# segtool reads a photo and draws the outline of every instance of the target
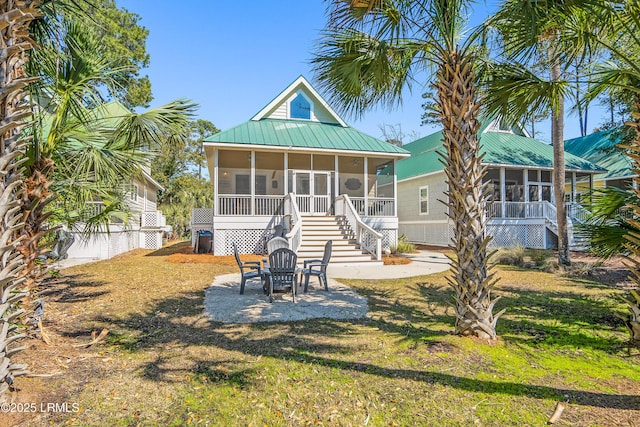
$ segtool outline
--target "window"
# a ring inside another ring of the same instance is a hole
[[[296,97],[290,102],[290,118],[295,119],[302,119],[311,120],[311,103],[302,93],[298,93]]]
[[[428,215],[429,211],[429,188],[428,186],[424,186],[419,188],[419,211],[420,215]]]
[[[134,202],[138,200],[138,186],[134,184],[131,184],[128,189],[129,195],[130,200],[134,201]]]

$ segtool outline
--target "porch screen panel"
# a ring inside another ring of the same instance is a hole
[[[524,202],[524,179],[523,170],[505,170],[506,190],[506,201],[515,202]]]
[[[218,160],[218,193],[219,213],[222,215],[251,215],[251,151],[229,150],[220,150]]]
[[[284,190],[284,153],[259,152],[255,152],[255,214],[269,216],[282,214]]]
[[[296,170],[311,170],[311,155],[309,154],[290,153],[288,159],[288,168],[291,170],[295,169]]]
[[[347,194],[350,198],[357,212],[361,215],[366,215],[366,211],[364,195],[366,190],[364,187],[364,157],[340,156],[338,162],[339,188],[339,194]]]
[[[313,155],[313,171],[334,171],[335,165],[335,160],[334,156],[318,155]]]
[[[368,185],[367,191],[368,201],[368,215],[373,216],[393,216],[395,199],[394,190],[394,164],[392,160],[381,158],[369,158],[367,164],[368,169],[367,173],[368,177],[367,181]]]

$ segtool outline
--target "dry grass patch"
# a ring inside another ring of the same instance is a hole
[[[560,400],[568,403],[559,425],[633,425],[640,417],[640,399],[638,390],[640,358],[638,350],[626,347],[626,329],[613,314],[626,312],[614,295],[621,291],[594,282],[517,268],[499,268],[502,281],[495,292],[503,297],[497,308],[509,308],[498,324],[499,341],[492,344],[453,336],[452,294],[442,274],[397,280],[348,281],[358,292],[369,297],[370,318],[347,321],[321,319],[299,322],[224,325],[210,322],[203,312],[204,291],[217,275],[236,271],[237,267],[218,263],[174,263],[168,259],[185,248],[178,245],[154,252],[140,250],[113,260],[67,269],[50,285],[44,324],[54,340],[51,346],[36,342],[32,351],[21,353],[37,372],[56,376],[19,379],[20,392],[13,399],[80,403],[81,413],[36,414],[20,419],[26,425],[58,424],[62,425],[332,425],[544,425]],[[92,330],[109,329],[108,340],[85,350],[72,345],[89,341]]]

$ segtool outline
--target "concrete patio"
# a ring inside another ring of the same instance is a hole
[[[295,321],[316,318],[345,319],[365,318],[368,310],[367,298],[360,295],[352,289],[339,281],[339,279],[388,279],[412,277],[440,272],[449,269],[449,260],[441,252],[421,251],[408,256],[413,260],[410,264],[375,267],[347,266],[336,266],[328,268],[329,284],[329,292],[325,291],[319,284],[316,277],[310,280],[308,293],[303,293],[301,286],[294,304],[290,294],[276,294],[274,302],[270,303],[264,293],[259,279],[249,280],[243,295],[239,295],[240,281],[240,274],[227,274],[216,277],[211,287],[206,289],[204,303],[206,313],[212,321],[227,323],[244,323],[290,321]]]

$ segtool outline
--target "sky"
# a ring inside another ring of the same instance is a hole
[[[154,98],[150,107],[156,107],[178,98],[186,98],[199,104],[198,117],[212,122],[222,131],[249,120],[301,74],[315,86],[310,60],[325,23],[325,3],[321,0],[246,0],[241,2],[210,0],[199,1],[183,0],[179,2],[164,0],[116,0],[117,5],[141,16],[139,23],[149,30],[147,49],[150,55],[150,66],[141,73],[150,76]],[[421,126],[424,85],[429,83],[425,77],[404,92],[401,106],[391,110],[379,107],[359,118],[342,114],[343,120],[357,129],[378,138],[383,136],[380,127],[385,124],[400,129],[405,136],[404,143],[411,142],[411,136],[423,137],[439,130],[432,126]],[[565,123],[565,139],[580,136],[575,116],[569,116]],[[477,23],[486,16],[491,6],[481,2],[476,4],[471,21]],[[544,123],[537,126],[542,132],[539,139],[550,141],[550,124]],[[594,124],[600,120],[594,116],[589,119]]]

